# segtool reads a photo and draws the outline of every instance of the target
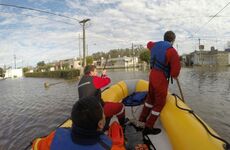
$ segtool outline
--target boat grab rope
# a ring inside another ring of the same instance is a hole
[[[180,99],[182,101],[180,97],[177,95],[173,93],[172,95],[175,97],[175,100],[177,108],[182,109],[180,110],[186,111],[193,115],[201,124],[210,135],[215,138],[223,142],[224,143],[225,143],[223,146],[225,150],[230,150],[230,144],[225,140],[215,135],[208,129],[207,125],[205,125],[205,123],[195,114],[193,110],[180,107],[178,104],[178,99]]]
[[[143,135],[143,139],[144,143],[148,145],[149,149],[152,150],[156,150],[156,148],[153,143],[152,143],[150,139],[147,135]],[[153,148],[154,149],[152,149],[152,148]]]

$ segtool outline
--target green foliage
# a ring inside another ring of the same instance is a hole
[[[26,78],[27,77],[39,77],[54,78],[61,78],[68,79],[72,79],[80,75],[80,71],[76,69],[72,69],[74,70],[64,70],[54,71],[42,72],[26,73],[24,74]]]
[[[140,53],[140,60],[146,62],[148,65],[150,62],[150,51],[148,50],[146,50]]]
[[[24,67],[23,69],[23,73],[25,73],[29,71],[29,68],[28,67]]]
[[[69,68],[69,63],[65,63],[62,65],[64,70],[68,70]]]
[[[87,56],[86,59],[86,63],[87,65],[91,65],[93,62],[93,57],[91,56]]]
[[[51,64],[47,64],[42,67],[42,68],[46,70],[46,71],[50,71],[50,68],[53,66]]]
[[[40,70],[45,69],[46,71],[46,66],[44,65],[46,65],[44,61],[41,61],[37,63],[37,71],[42,71]]]
[[[100,57],[106,58],[107,54],[106,56],[106,53],[102,52],[97,52],[93,54],[92,55],[93,59],[96,60],[100,60],[102,58]]]
[[[135,48],[132,50],[130,46],[130,48],[122,49],[113,49],[106,53],[102,52],[99,52],[95,53],[92,55],[94,60],[98,60],[101,59],[102,56],[105,60],[108,57],[106,56],[110,56],[110,58],[117,58],[118,56],[122,57],[125,56],[130,57],[135,56],[139,56],[142,51],[147,50],[141,45],[137,45],[133,47]]]
[[[0,70],[0,77],[4,77],[4,71],[1,67]]]
[[[43,61],[41,61],[37,63],[37,65],[38,67],[45,66],[45,62]]]

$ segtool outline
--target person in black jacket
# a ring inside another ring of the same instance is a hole
[[[117,116],[118,119],[122,127],[124,125],[125,121],[125,107],[122,103],[104,102],[103,101],[101,98],[101,88],[105,87],[106,86],[111,82],[110,78],[106,75],[106,70],[103,70],[101,77],[99,76],[98,75],[97,71],[96,66],[92,65],[89,65],[84,68],[84,75],[80,80],[78,84],[78,88],[79,98],[85,98],[83,97],[93,96],[98,97],[102,106],[103,106],[106,118],[106,122],[105,129],[103,130],[107,130],[109,126],[110,121],[113,115]]]

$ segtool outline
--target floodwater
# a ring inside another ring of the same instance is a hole
[[[13,150],[24,149],[35,137],[44,136],[60,124],[69,117],[72,106],[78,99],[77,88],[77,81],[68,81],[60,79],[34,78],[23,78],[19,79],[9,79],[0,81],[0,117],[1,119],[0,124],[1,128],[0,131],[0,150]],[[183,68],[179,78],[183,93],[187,104],[205,121],[221,135],[225,140],[230,141],[230,110],[229,112],[230,104],[230,68]],[[118,81],[126,79],[148,79],[148,71],[128,70],[108,70],[108,74],[112,79],[112,83],[116,83]],[[169,87],[170,92],[179,94],[176,82]],[[60,83],[44,89],[44,82],[51,83]]]

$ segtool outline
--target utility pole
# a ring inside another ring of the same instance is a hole
[[[87,43],[86,50],[86,58],[88,55],[88,45]]]
[[[200,51],[200,59],[199,62],[200,60],[200,65],[203,65],[202,57],[202,53],[201,49],[200,44],[201,39],[199,37],[198,41],[199,43],[198,47]]]
[[[134,46],[132,42],[132,55],[133,65],[133,69],[134,67]]]
[[[79,57],[81,60],[81,48],[80,41],[81,43],[80,39],[81,41],[80,35],[79,33]]]
[[[85,38],[85,23],[91,20],[89,19],[84,19],[78,23],[82,24],[83,28],[83,67],[87,66],[86,65],[86,51]]]
[[[14,53],[14,64],[16,70],[16,55]]]

